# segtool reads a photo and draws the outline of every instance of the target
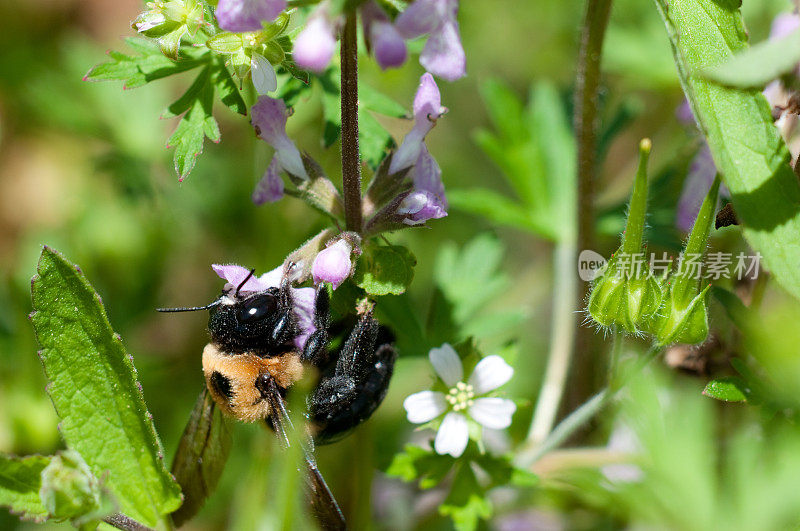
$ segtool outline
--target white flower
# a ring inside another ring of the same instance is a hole
[[[487,428],[494,429],[503,429],[509,426],[516,406],[512,401],[504,398],[482,396],[498,388],[511,379],[514,370],[500,356],[494,355],[482,359],[476,366],[469,378],[465,382],[461,360],[451,345],[445,343],[441,347],[432,349],[429,353],[429,359],[439,377],[450,388],[447,394],[428,390],[416,393],[407,397],[403,404],[410,422],[419,424],[428,422],[445,413],[434,442],[434,449],[439,454],[449,454],[454,457],[460,457],[467,446],[469,438],[469,419]]]

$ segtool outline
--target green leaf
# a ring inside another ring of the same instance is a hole
[[[207,137],[214,142],[218,142],[220,137],[219,129],[216,121],[212,115],[212,109],[214,90],[212,84],[207,83],[195,94],[190,107],[181,120],[173,134],[168,140],[168,147],[175,147],[174,166],[181,182],[191,172],[195,165],[197,157],[202,153],[203,149],[204,138]]]
[[[111,61],[99,64],[92,68],[83,79],[89,81],[103,81],[114,80],[123,82],[125,88],[135,88],[156,80],[192,69],[206,63],[209,55],[195,54],[174,60],[164,56],[158,46],[146,39],[138,38],[130,38],[125,40],[139,55],[128,55],[115,51],[108,52]]]
[[[211,82],[215,88],[218,96],[222,103],[235,112],[241,115],[247,115],[247,107],[233,78],[222,60],[219,59],[212,64],[211,77]]]
[[[462,462],[459,466],[449,494],[439,508],[440,513],[451,518],[456,529],[460,531],[471,531],[476,529],[480,520],[489,518],[492,514],[492,504],[487,498],[468,462]]]
[[[180,441],[172,466],[172,473],[182,489],[184,500],[182,506],[172,515],[175,525],[180,526],[194,516],[200,509],[205,501],[215,489],[221,476],[230,451],[232,440],[230,426],[216,406],[209,393],[204,389],[197,401]]]
[[[80,270],[55,251],[44,247],[32,286],[33,309],[32,321],[41,350],[40,357],[49,382],[47,390],[61,420],[60,429],[67,446],[81,454],[95,476],[105,478],[106,485],[119,501],[122,510],[126,515],[152,526],[180,505],[180,489],[164,465],[162,448],[143,397],[130,356],[111,327],[99,297]]]
[[[397,118],[410,118],[411,114],[404,106],[393,99],[370,86],[360,81],[358,89],[358,99],[360,107],[384,115]]]
[[[768,83],[783,75],[794,71],[800,61],[800,30],[796,30],[790,34],[780,39],[771,39],[757,44],[735,55],[723,64],[702,70],[702,75],[708,79],[726,86],[744,88],[762,88]]]
[[[376,169],[386,155],[388,151],[395,147],[395,143],[392,137],[376,119],[366,110],[359,108],[358,114],[359,124],[359,145],[362,158],[372,169]]]
[[[188,89],[163,112],[161,118],[165,119],[179,116],[190,109],[209,83],[211,66],[203,68]]]
[[[404,451],[395,455],[393,460],[386,472],[389,476],[397,477],[407,482],[420,481],[420,487],[424,489],[432,488],[440,483],[450,470],[456,461],[448,455],[440,455],[431,450],[408,444],[404,447]]]
[[[762,94],[755,90],[745,91],[723,87],[693,74],[702,68],[723,63],[746,48],[746,36],[740,12],[729,4],[713,0],[688,0],[676,1],[654,0],[666,25],[672,45],[681,83],[711,150],[715,162],[731,194],[734,207],[743,225],[744,234],[751,246],[763,256],[764,262],[780,285],[800,299],[800,238],[800,183],[789,164],[790,154],[773,123],[770,108]]]
[[[42,522],[47,518],[48,513],[39,496],[39,490],[41,486],[41,474],[52,458],[43,456],[31,456],[22,458],[0,453],[0,506],[9,508],[11,512],[27,520]]]
[[[370,246],[365,249],[358,262],[354,279],[356,284],[371,295],[379,296],[391,294],[398,295],[403,293],[410,284],[413,278],[416,259],[409,250],[401,246]]]
[[[318,78],[323,91],[322,95],[323,117],[324,121],[323,136],[323,145],[327,148],[334,144],[340,136],[341,124],[340,92],[339,69],[329,68],[325,73]]]
[[[725,377],[709,381],[702,392],[703,395],[722,401],[729,402],[746,402],[749,390],[744,382],[740,378],[734,377]]]
[[[544,235],[549,238],[554,238],[550,225],[541,225],[529,214],[529,209],[509,198],[489,189],[479,188],[448,190],[447,197],[450,205],[454,208],[482,216],[494,223]]]

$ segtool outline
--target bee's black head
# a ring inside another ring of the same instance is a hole
[[[296,319],[292,310],[291,298],[276,287],[259,292],[226,294],[221,297],[220,303],[210,309],[209,328],[212,341],[216,343],[226,352],[232,354],[253,351],[262,355],[276,354],[280,352],[280,348],[290,342],[298,333]]]

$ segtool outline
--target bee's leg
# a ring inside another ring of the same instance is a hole
[[[317,388],[312,392],[309,402],[312,418],[321,429],[316,438],[321,443],[331,441],[334,437],[347,431],[369,418],[384,398],[393,370],[396,354],[394,347],[386,341],[391,340],[390,335],[369,313],[361,318],[340,351],[334,374],[323,378]]]
[[[327,345],[329,338],[328,331],[330,318],[329,297],[328,292],[324,284],[320,284],[317,288],[315,300],[315,304],[314,323],[316,330],[310,335],[305,344],[301,358],[305,362],[309,362],[319,367],[327,363],[328,358]]]

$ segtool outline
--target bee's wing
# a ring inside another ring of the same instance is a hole
[[[346,530],[346,523],[343,513],[318,468],[314,457],[310,450],[304,446],[303,453],[308,471],[306,483],[307,494],[313,511],[323,530]],[[270,420],[274,429],[282,444],[288,447],[289,439],[286,428],[292,428],[292,424],[287,412],[283,398],[278,391],[277,386],[273,384],[270,388],[267,398],[269,402],[271,411]]]
[[[171,515],[175,524],[179,526],[193,517],[202,506],[205,500],[215,489],[229,455],[232,440],[230,426],[217,407],[206,388],[204,388],[196,403],[180,441],[172,466],[172,473],[182,489],[184,497],[183,505]]]

